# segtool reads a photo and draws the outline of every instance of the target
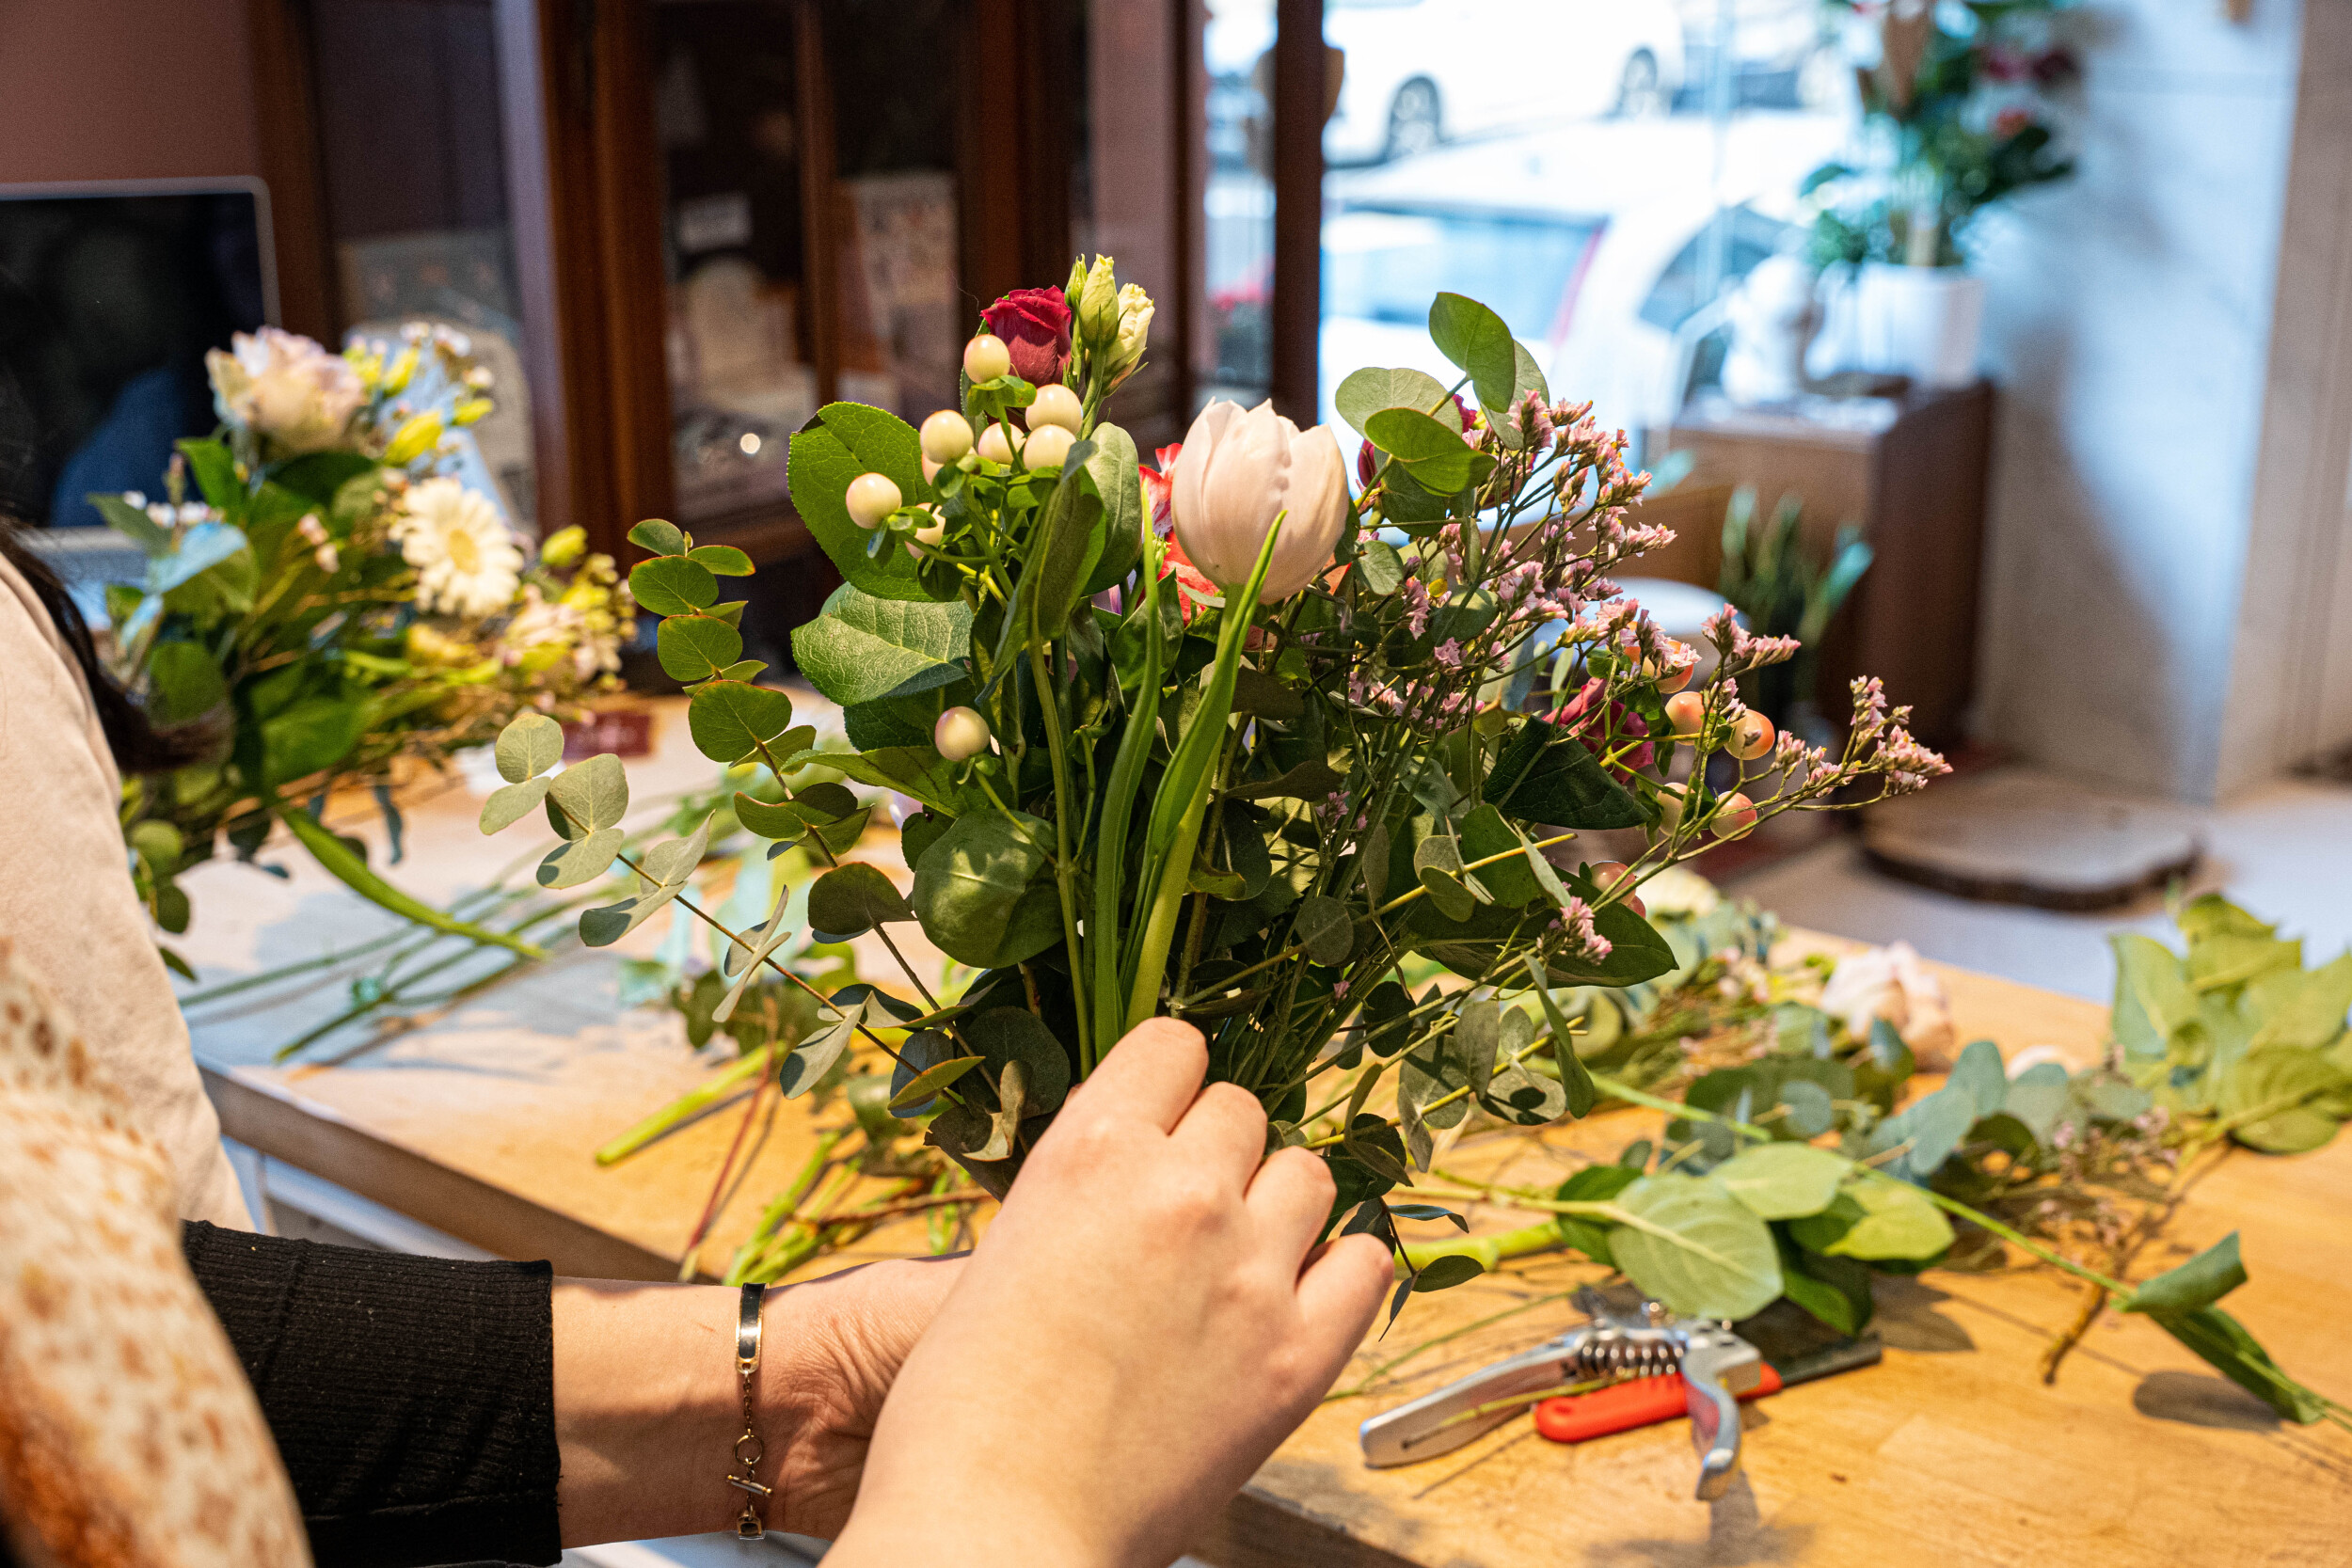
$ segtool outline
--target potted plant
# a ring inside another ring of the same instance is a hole
[[[1932,6],[1924,0],[1843,0],[1864,117],[1863,152],[1855,161],[1826,164],[1808,176],[1801,191],[1817,204],[1811,253],[1818,265],[1851,268],[1852,282],[1818,350],[1838,368],[1899,373],[1929,387],[1962,386],[1975,377],[1983,310],[1983,283],[1964,267],[1968,231],[1980,213],[2021,190],[2071,176],[2074,164],[2060,152],[2048,93],[2078,76],[2076,56],[2050,35],[2052,15],[2065,0],[1974,0]]]

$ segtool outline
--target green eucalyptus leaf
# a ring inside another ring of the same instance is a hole
[[[2230,1124],[2231,1135],[2243,1144],[2271,1153],[2296,1153],[2323,1147],[2332,1139],[2341,1121],[2325,1101],[2352,1086],[2352,1080],[2319,1053],[2290,1048],[2270,1048],[2242,1057],[2222,1076],[2217,1109]]]
[[[1448,1253],[1435,1258],[1412,1275],[1411,1287],[1414,1293],[1426,1293],[1448,1289],[1466,1282],[1486,1272],[1485,1267],[1477,1259],[1460,1253]]]
[[[557,774],[550,785],[548,798],[551,806],[561,810],[568,825],[565,836],[617,827],[628,809],[629,794],[626,771],[621,760],[613,753],[599,753]]]
[[[691,697],[688,714],[690,733],[697,749],[708,759],[729,765],[742,762],[790,729],[793,710],[790,697],[785,692],[723,678],[700,687]],[[777,761],[790,752],[778,751]]]
[[[1620,1216],[1608,1243],[1616,1265],[1650,1298],[1681,1316],[1737,1320],[1753,1315],[1784,1293],[1775,1239],[1764,1221],[1718,1182],[1672,1172],[1640,1178],[1614,1199]]]
[[[719,595],[716,578],[707,566],[682,557],[665,556],[637,563],[628,574],[631,594],[641,608],[660,616],[687,615],[712,605]]]
[[[1570,1175],[1555,1191],[1554,1199],[1564,1202],[1602,1203],[1614,1199],[1624,1189],[1642,1177],[1640,1167],[1621,1164],[1590,1165]],[[1612,1226],[1608,1220],[1563,1213],[1555,1218],[1562,1241],[1605,1267],[1615,1267],[1609,1241]]]
[[[1027,1113],[1040,1116],[1057,1109],[1066,1098],[1073,1080],[1069,1053],[1040,1019],[1025,1007],[986,1008],[961,1021],[960,1029],[963,1041],[983,1058],[990,1081],[1000,1081],[1008,1067],[1021,1068]]]
[[[511,784],[519,784],[548,770],[562,760],[564,740],[561,724],[544,714],[526,713],[510,721],[499,735],[493,754],[500,775]]]
[[[958,599],[943,603],[875,596],[847,583],[830,596],[818,618],[793,629],[794,658],[803,675],[832,700],[846,705],[928,691],[965,676],[973,612]]]
[[[1780,1142],[1748,1147],[1713,1169],[1710,1175],[1743,1204],[1766,1220],[1790,1219],[1821,1212],[1834,1201],[1840,1183],[1852,1170],[1852,1163],[1842,1155],[1799,1143]]]
[[[1797,1243],[1809,1251],[1836,1257],[1850,1257],[1867,1260],[1895,1259],[1914,1262],[1937,1259],[1951,1245],[1953,1235],[1948,1220],[1917,1187],[1892,1179],[1870,1177],[1848,1185],[1823,1212],[1791,1221],[1790,1233]]]
[[[537,808],[548,792],[552,781],[544,777],[536,777],[501,786],[485,800],[479,818],[480,831],[485,834],[497,833]]]
[[[1784,1287],[1788,1299],[1834,1330],[1850,1337],[1861,1335],[1875,1312],[1868,1266],[1857,1259],[1808,1254],[1783,1240],[1779,1248]]]
[[[755,567],[751,558],[739,548],[723,546],[706,546],[695,547],[687,552],[687,558],[718,576],[740,577],[754,575]]]
[[[893,1094],[888,1105],[895,1115],[913,1116],[923,1114],[942,1088],[950,1087],[973,1068],[982,1065],[985,1059],[977,1054],[945,1059],[911,1077],[905,1086]]]
[[[1947,1083],[1947,1089],[1959,1089],[1971,1100],[1978,1118],[1994,1115],[2004,1109],[2008,1089],[2006,1071],[1997,1045],[1987,1038],[1970,1042],[1962,1052]]]
[[[866,1022],[866,1004],[861,1003],[849,1006],[836,1020],[825,1024],[796,1044],[779,1065],[779,1085],[786,1099],[796,1098],[815,1088],[834,1068],[852,1042],[860,1026]]]
[[[1058,897],[1050,880],[1042,880],[1051,825],[1022,813],[1014,822],[993,813],[961,816],[930,846],[915,867],[911,902],[931,942],[953,958],[986,969],[1009,968],[1047,949],[1061,939]]]
[[[1617,782],[1584,745],[1541,719],[1525,721],[1502,750],[1486,782],[1486,796],[1503,815],[1518,820],[1580,830],[1637,827],[1648,820],[1639,801]]]
[[[1428,322],[1431,340],[1447,358],[1470,375],[1479,403],[1486,408],[1501,410],[1510,405],[1518,372],[1518,349],[1504,321],[1488,307],[1457,293],[1438,293],[1432,304]]]
[[[2238,1232],[2233,1231],[2218,1243],[2182,1264],[2139,1285],[2120,1306],[2123,1311],[2152,1313],[2187,1310],[2209,1306],[2247,1282],[2248,1275],[2240,1258]]]
[[[584,911],[579,925],[584,944],[593,947],[609,945],[634,930],[677,897],[689,884],[707,849],[712,819],[707,815],[693,834],[684,839],[667,841],[644,852],[639,863],[638,894],[616,904]]]
[[[1397,592],[1408,575],[1401,555],[1387,542],[1375,538],[1364,541],[1359,550],[1358,565],[1361,579],[1368,590],[1376,595],[1385,597]]]
[[[1294,919],[1297,940],[1306,946],[1308,958],[1318,964],[1336,966],[1345,962],[1355,945],[1355,924],[1345,905],[1327,896],[1312,895],[1300,902]]]
[[[740,657],[743,643],[740,632],[727,622],[701,614],[676,614],[660,621],[658,631],[658,657],[664,672],[681,682],[692,683],[721,678],[726,669]]]
[[[1415,409],[1389,408],[1374,414],[1367,420],[1367,435],[1375,446],[1409,468],[1415,480],[1435,495],[1450,495],[1466,487],[1472,477],[1474,451],[1465,441],[1459,432]]]
[[[857,935],[887,922],[913,920],[915,914],[883,873],[866,863],[852,863],[831,869],[809,888],[807,917],[812,927],[836,941]]]
[[[1343,380],[1335,394],[1334,404],[1343,419],[1359,435],[1368,435],[1367,422],[1373,415],[1389,408],[1413,409],[1451,422],[1458,437],[1461,417],[1444,385],[1423,372],[1407,368],[1388,369],[1370,367],[1358,370]]]
[[[548,853],[537,869],[536,879],[540,886],[559,890],[580,885],[604,875],[624,846],[624,835],[617,828],[602,828],[561,845]]]
[[[629,530],[627,538],[656,556],[677,556],[685,554],[688,548],[685,534],[675,525],[663,519],[647,519],[639,522]]]

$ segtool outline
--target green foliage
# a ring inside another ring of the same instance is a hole
[[[847,583],[829,598],[820,616],[792,631],[794,657],[803,674],[824,694],[845,706],[927,691],[964,678],[973,624],[972,610],[959,601],[942,604],[874,596]]]
[[[787,471],[791,498],[802,517],[850,585],[877,599],[921,600],[943,596],[927,593],[918,581],[918,562],[896,546],[869,555],[874,535],[858,527],[848,514],[846,499],[850,483],[866,472],[880,472],[896,483],[906,505],[920,505],[933,499],[931,487],[923,481],[919,443],[914,429],[890,414],[856,404],[835,403],[819,409],[814,420],[791,437]]]

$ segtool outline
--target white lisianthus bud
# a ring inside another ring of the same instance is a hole
[[[1083,292],[1075,306],[1078,328],[1089,345],[1105,350],[1117,341],[1120,324],[1120,302],[1113,258],[1097,254],[1092,269],[1086,276]]]
[[[1022,450],[1024,465],[1030,469],[1061,467],[1076,441],[1076,436],[1069,430],[1058,424],[1049,424],[1031,431]]]
[[[1085,254],[1081,252],[1074,260],[1064,291],[1065,299],[1074,317],[1080,308],[1088,277],[1088,271]]]
[[[1077,394],[1068,388],[1058,384],[1049,384],[1039,388],[1027,413],[1027,427],[1033,434],[1046,426],[1059,426],[1074,436],[1080,432],[1083,420],[1083,405]]]
[[[1010,465],[1015,451],[1020,450],[1025,434],[1014,429],[1008,435],[1009,426],[1001,422],[993,422],[981,432],[977,447],[977,456],[986,461],[1001,465]]]
[[[1265,403],[1247,412],[1233,403],[1218,400],[1202,410],[1186,436],[1171,477],[1175,533],[1188,559],[1214,583],[1229,592],[1245,586],[1275,520],[1287,513],[1262,590],[1261,603],[1274,603],[1298,592],[1327,570],[1349,513],[1343,461],[1329,429],[1319,425],[1303,432]]]
[[[991,731],[985,717],[970,706],[954,706],[945,711],[934,724],[934,747],[948,762],[961,762],[985,751],[990,744]]]
[[[994,381],[1010,372],[1010,357],[1009,349],[1002,339],[984,333],[969,340],[962,357],[964,372],[975,385]]]
[[[1154,312],[1154,304],[1151,297],[1139,285],[1128,284],[1119,293],[1119,320],[1116,342],[1107,355],[1109,374],[1114,381],[1127,374],[1141,361],[1147,347],[1149,328]]]
[[[850,483],[845,499],[851,520],[860,528],[870,530],[881,525],[886,517],[902,504],[903,499],[899,486],[886,476],[871,472],[860,476]]]
[[[924,457],[934,464],[943,466],[955,462],[972,450],[974,439],[970,424],[962,414],[953,409],[941,409],[927,418],[920,429],[920,446]]]

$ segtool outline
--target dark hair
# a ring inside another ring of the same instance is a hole
[[[159,731],[139,705],[117,683],[100,659],[86,618],[49,563],[20,537],[21,524],[0,514],[0,556],[24,578],[49,615],[74,663],[83,673],[106,740],[119,770],[127,775],[167,771],[197,760],[203,749],[195,737],[183,733]]]

